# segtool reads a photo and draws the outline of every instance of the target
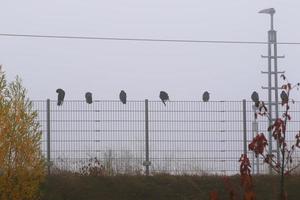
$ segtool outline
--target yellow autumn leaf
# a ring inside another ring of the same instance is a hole
[[[39,187],[45,176],[45,164],[40,147],[41,134],[37,120],[37,114],[32,108],[30,101],[26,97],[26,91],[22,86],[19,78],[7,85],[5,75],[0,69],[0,149],[0,200],[32,200],[39,199]]]

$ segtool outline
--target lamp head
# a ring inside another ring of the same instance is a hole
[[[275,9],[273,8],[267,8],[269,9],[264,9],[258,12],[259,13],[267,14],[274,15],[275,11]]]

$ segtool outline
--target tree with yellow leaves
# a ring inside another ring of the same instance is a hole
[[[32,104],[26,96],[26,89],[22,86],[21,81],[18,77],[11,83],[7,83],[5,74],[0,68],[0,200],[31,200],[38,199],[40,194],[39,189],[40,185],[44,178],[45,174],[45,164],[40,147],[41,139],[41,133],[37,119],[37,112],[33,110]]]

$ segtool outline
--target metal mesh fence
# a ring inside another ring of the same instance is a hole
[[[118,101],[94,101],[91,105],[83,101],[65,101],[62,106],[57,106],[55,101],[49,101],[51,108],[47,111],[47,100],[43,101],[34,101],[34,106],[37,111],[43,134],[42,149],[44,153],[52,162],[52,171],[59,170],[79,171],[85,166],[95,164],[95,160],[99,161],[109,174],[124,173],[131,174],[144,173],[146,156],[149,155],[150,167],[150,173],[193,174],[213,173],[232,174],[239,173],[239,166],[238,159],[244,151],[244,142],[249,144],[256,133],[252,106],[253,102],[246,102],[246,120],[247,142],[243,138],[243,101],[217,101],[213,102],[187,101],[168,101],[166,106],[159,101],[148,101],[148,120],[145,119],[145,101],[129,101],[125,105]],[[292,119],[288,126],[287,140],[292,141],[295,135],[300,129],[300,102],[296,102],[290,106]],[[256,159],[252,153],[248,151],[253,167],[253,173],[268,173],[267,166],[262,160]],[[259,127],[257,131],[266,133],[268,122],[266,118],[260,118],[256,121]],[[50,140],[47,140],[47,112],[50,113]],[[298,152],[295,156],[294,163],[300,163],[300,156]],[[149,140],[146,141],[146,122],[149,129]],[[47,156],[47,141],[51,147]],[[149,151],[145,151],[147,142],[149,146]],[[272,147],[276,150],[276,143]]]

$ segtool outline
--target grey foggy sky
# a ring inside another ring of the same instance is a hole
[[[244,98],[249,99],[253,90],[257,90],[265,98],[267,92],[260,89],[262,85],[267,85],[267,77],[259,72],[267,69],[267,60],[260,58],[261,54],[267,54],[267,45],[225,44],[177,43],[81,40],[74,40],[0,37],[0,61],[10,81],[18,74],[22,79],[31,99],[56,99],[55,90],[60,87],[66,90],[66,99],[84,99],[85,91],[91,91],[96,99],[118,99],[118,94],[122,88],[127,92],[129,100],[158,99],[159,91],[164,90],[168,92],[171,100],[201,100],[202,94],[205,90],[211,91],[211,100],[240,100]],[[12,0],[8,1],[1,0],[0,25],[2,33],[112,37],[172,39],[219,40],[266,41],[266,33],[269,29],[269,16],[256,13],[262,9],[272,7],[276,8],[275,21],[275,28],[278,32],[278,42],[300,42],[299,14],[300,0],[212,0],[208,1],[196,0],[185,1],[173,0],[118,0],[103,1],[99,0],[64,0],[40,1],[36,0],[16,1]],[[300,76],[299,59],[300,45],[279,45],[278,54],[283,54],[287,57],[279,62],[279,70],[285,70],[288,78],[291,82],[300,82]],[[291,94],[296,100],[300,100],[299,91]]]

